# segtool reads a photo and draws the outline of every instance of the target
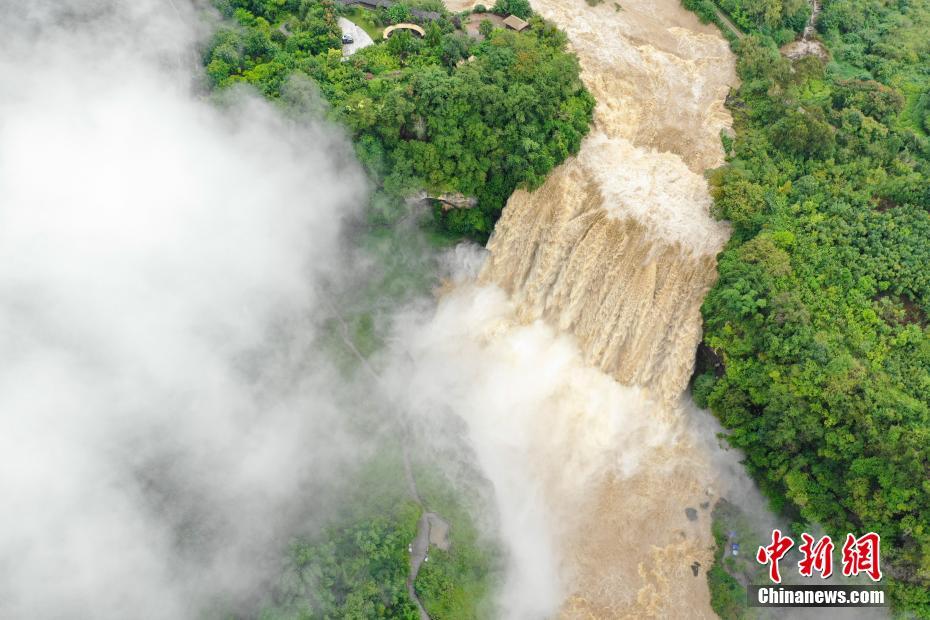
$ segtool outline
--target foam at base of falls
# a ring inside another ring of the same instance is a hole
[[[683,403],[657,405],[642,389],[622,385],[585,362],[574,338],[560,333],[542,321],[524,322],[517,318],[515,305],[498,286],[463,283],[445,293],[429,319],[414,311],[399,318],[391,355],[384,365],[385,385],[397,387],[397,397],[425,436],[444,432],[440,420],[448,412],[465,421],[465,439],[491,485],[498,512],[497,522],[482,524],[499,534],[507,562],[507,576],[498,599],[500,618],[550,618],[558,612],[578,617],[642,617],[657,610],[667,617],[694,617],[694,610],[709,609],[709,594],[703,576],[696,580],[689,567],[695,562],[708,567],[712,556],[704,534],[709,525],[709,510],[701,508],[698,522],[690,521],[683,508],[715,501],[713,466],[705,442],[713,439],[713,429],[694,429],[679,411]]]

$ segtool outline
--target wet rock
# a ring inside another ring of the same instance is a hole
[[[806,56],[815,56],[823,61],[829,60],[829,53],[824,45],[818,39],[802,39],[789,43],[781,48],[781,53],[788,58],[792,60],[797,60]]]
[[[449,533],[450,527],[448,523],[440,517],[434,513],[427,513],[427,517],[429,522],[429,540],[430,544],[434,545],[445,551],[449,550],[451,543],[449,537]]]
[[[685,513],[688,520],[693,522],[698,520],[698,513],[696,509],[691,507],[685,508]]]
[[[448,210],[453,208],[468,209],[475,207],[477,204],[477,198],[465,195],[460,193],[450,192],[434,195],[422,190],[406,198],[407,204],[413,204],[422,203],[428,200],[434,200],[440,202],[443,210]]]

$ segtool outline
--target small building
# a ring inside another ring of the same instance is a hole
[[[386,9],[390,8],[394,3],[389,0],[338,0],[339,3],[345,6],[349,6],[357,4],[369,9],[375,9],[382,8]]]
[[[433,11],[426,11],[418,9],[410,9],[410,13],[412,17],[423,22],[434,21],[438,20],[442,17],[440,13]]]
[[[518,32],[519,32],[529,27],[529,23],[526,21],[514,15],[510,15],[504,19],[503,23],[506,27]]]

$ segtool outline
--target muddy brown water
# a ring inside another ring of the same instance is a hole
[[[606,454],[601,465],[587,470],[586,479],[568,482],[543,448],[534,457],[538,473],[546,482],[546,502],[554,518],[561,577],[565,584],[563,617],[713,617],[705,578],[695,578],[692,566],[710,566],[713,558],[709,515],[704,511],[690,521],[683,508],[713,501],[720,491],[711,443],[695,439],[693,408],[683,398],[701,335],[700,304],[717,277],[715,257],[729,236],[727,227],[709,217],[710,198],[703,172],[724,163],[720,133],[732,123],[723,101],[736,80],[733,54],[716,28],[701,23],[676,0],[604,2],[594,8],[582,1],[534,0],[532,8],[567,32],[572,50],[579,56],[583,80],[597,100],[593,129],[577,156],[556,169],[536,192],[518,191],[509,202],[489,244],[490,256],[479,279],[504,288],[514,305],[515,323],[526,324],[541,320],[575,339],[585,361],[623,385],[641,389],[640,423],[663,440],[638,455],[636,468],[617,468],[617,455]],[[561,447],[568,452],[587,450],[583,442]],[[562,414],[566,419],[579,414],[568,402]]]

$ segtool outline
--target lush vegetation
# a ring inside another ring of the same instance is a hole
[[[760,609],[748,607],[747,590],[745,585],[752,583],[759,584],[764,583],[767,576],[766,569],[755,561],[753,551],[760,545],[766,544],[764,537],[758,534],[750,518],[741,512],[737,506],[721,498],[714,507],[712,514],[712,533],[715,543],[714,562],[706,574],[711,597],[711,606],[720,618],[727,620],[748,620],[765,616]],[[730,546],[735,543],[741,546],[737,556],[733,554]]]
[[[729,99],[738,135],[726,142],[730,162],[712,177],[716,214],[733,222],[733,237],[719,258],[719,280],[704,302],[705,347],[694,383],[695,399],[711,408],[731,432],[729,442],[745,451],[748,466],[778,509],[798,523],[818,522],[834,536],[875,531],[882,535],[883,565],[895,605],[930,618],[930,283],[930,147],[926,131],[930,65],[930,1],[834,0],[826,2],[818,28],[833,58],[827,64],[812,56],[790,62],[762,31],[735,42],[741,86]]]
[[[333,520],[333,524],[318,534],[296,541],[291,545],[282,574],[260,616],[264,620],[276,620],[288,618],[350,618],[360,620],[374,618],[398,618],[418,620],[418,612],[405,587],[409,566],[408,544],[414,538],[421,509],[405,494],[403,469],[397,451],[387,451],[371,461],[356,475],[352,485],[353,495],[345,499],[344,507]]]
[[[497,0],[494,5],[494,12],[503,15],[513,14],[523,19],[528,19],[532,14],[532,10],[530,6],[529,0]]]
[[[720,25],[724,34],[732,35],[730,28],[719,19],[718,11],[728,17],[742,32],[753,33],[772,38],[779,45],[794,39],[796,34],[803,30],[811,14],[811,9],[807,0],[716,0],[682,0],[683,5],[696,13],[706,21],[711,21]]]
[[[804,27],[811,13],[810,4],[805,0],[719,0],[719,5],[730,17],[733,21],[745,31],[757,31],[771,34],[777,37],[782,36],[782,31],[786,29],[795,32],[800,32]]]
[[[269,97],[281,98],[294,75],[310,76],[330,106],[331,116],[352,132],[358,155],[389,198],[380,202],[380,215],[389,220],[404,213],[400,199],[424,190],[432,197],[451,196],[458,207],[470,198],[477,200],[476,208],[436,208],[436,214],[446,231],[482,240],[488,236],[507,198],[517,186],[534,188],[542,182],[549,170],[578,149],[590,123],[594,102],[579,80],[577,60],[565,51],[566,38],[559,30],[528,13],[528,4],[520,0],[501,0],[499,8],[531,17],[533,27],[520,34],[496,28],[483,31],[483,37],[472,37],[456,28],[450,16],[424,21],[426,36],[421,39],[399,30],[388,41],[362,49],[347,59],[342,58],[336,6],[328,0],[222,0],[219,8],[236,23],[218,31],[204,57],[209,77],[219,89],[243,82],[252,84]],[[416,11],[403,3],[373,14],[383,23],[416,19]]]
[[[294,540],[287,550],[277,581],[273,584],[257,615],[264,620],[332,618],[365,620],[379,618],[418,620],[419,614],[405,587],[409,572],[408,544],[413,540],[424,508],[435,512],[451,523],[448,552],[432,546],[428,562],[422,564],[414,588],[431,617],[437,620],[462,620],[494,617],[491,587],[499,577],[500,563],[486,540],[482,540],[460,498],[463,493],[477,506],[482,500],[470,496],[471,486],[453,485],[434,465],[423,463],[413,469],[424,507],[414,502],[407,487],[400,447],[390,442],[352,473],[325,527]]]
[[[418,486],[425,504],[453,524],[449,534],[450,548],[446,551],[433,546],[430,551],[429,562],[422,564],[415,583],[417,594],[432,620],[471,620],[497,617],[493,604],[493,585],[499,583],[504,570],[501,558],[486,536],[482,536],[468,510],[487,514],[491,509],[486,498],[477,493],[474,485],[450,485],[448,479],[440,473],[435,464],[424,463],[414,467]]]

